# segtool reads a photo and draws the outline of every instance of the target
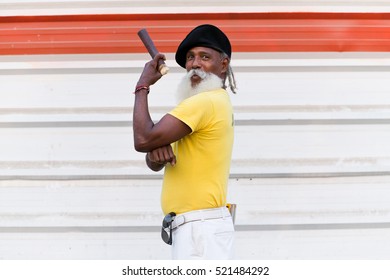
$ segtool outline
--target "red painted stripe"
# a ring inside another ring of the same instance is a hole
[[[0,17],[0,55],[40,54],[116,53],[142,53],[146,51],[137,35],[137,31],[142,28],[147,28],[159,50],[163,52],[175,52],[178,44],[193,27],[203,23],[215,24],[225,31],[231,40],[234,52],[346,52],[350,51],[375,52],[390,51],[390,13],[213,13],[208,14],[185,14],[97,15]]]

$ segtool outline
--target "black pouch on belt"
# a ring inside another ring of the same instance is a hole
[[[171,245],[172,245],[172,223],[176,215],[174,212],[171,212],[165,216],[162,222],[162,226],[161,235],[162,239],[166,244]]]

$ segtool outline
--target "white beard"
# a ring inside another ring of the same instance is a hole
[[[223,80],[215,74],[205,72],[199,69],[192,69],[185,75],[179,84],[176,94],[177,103],[179,103],[186,99],[199,93],[213,90],[223,88]],[[191,82],[191,78],[194,74],[198,75],[202,80],[194,87],[192,87]]]

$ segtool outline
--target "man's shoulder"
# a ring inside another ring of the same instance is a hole
[[[197,100],[207,100],[209,101],[215,98],[216,97],[223,97],[228,96],[228,94],[226,90],[222,88],[218,89],[216,89],[202,92],[191,97],[188,99]]]
[[[218,104],[222,100],[229,99],[228,92],[227,94],[226,90],[221,88],[222,89],[218,89],[209,91],[202,92],[200,93],[187,98],[177,105],[173,111],[177,109],[182,109],[187,108],[184,110],[190,110],[190,108],[197,108],[197,110],[203,111],[211,109],[215,105],[216,101]]]

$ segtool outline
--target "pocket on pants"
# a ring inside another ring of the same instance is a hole
[[[234,227],[232,221],[220,220],[221,224],[220,225],[213,234],[214,238],[213,244],[211,246],[212,250],[216,252],[215,258],[222,259],[231,259],[233,255],[234,236],[235,232],[234,231]]]

